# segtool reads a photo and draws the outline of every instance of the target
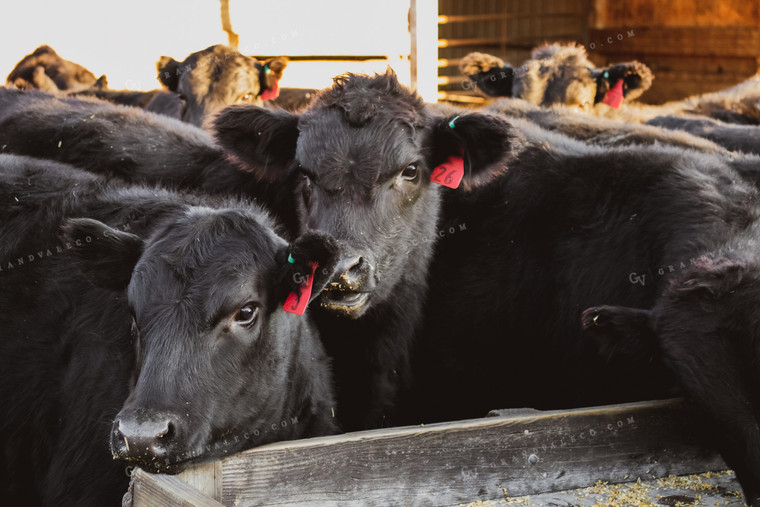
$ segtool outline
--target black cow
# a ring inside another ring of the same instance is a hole
[[[435,236],[440,192],[429,180],[432,169],[459,152],[460,146],[479,146],[469,157],[464,186],[480,186],[505,168],[504,161],[511,155],[513,134],[503,119],[476,113],[463,114],[453,130],[449,125],[451,118],[432,115],[418,98],[400,86],[393,73],[377,77],[351,76],[338,79],[334,87],[322,93],[302,116],[249,106],[228,109],[216,119],[217,139],[227,153],[213,146],[200,130],[138,111],[106,105],[0,90],[0,150],[58,159],[98,173],[105,171],[133,180],[157,181],[215,192],[243,192],[262,198],[294,231],[322,230],[334,235],[345,249],[336,277],[319,300],[318,325],[334,364],[338,392],[338,415],[345,430],[388,424],[400,390],[410,382],[410,355],[426,289],[426,275]],[[387,151],[377,147],[388,138],[399,146]],[[246,173],[227,159],[232,158],[251,171]],[[356,177],[341,174],[350,169]]]
[[[555,408],[601,404],[663,396],[670,390],[662,381],[663,372],[645,364],[623,361],[603,362],[593,341],[583,339],[577,324],[581,310],[600,304],[648,307],[654,302],[670,273],[701,250],[725,239],[752,220],[757,189],[746,182],[725,157],[669,147],[645,146],[601,149],[522,123],[520,127],[528,142],[498,182],[471,193],[446,192],[440,238],[430,274],[431,288],[426,313],[424,352],[420,354],[421,412],[433,420],[475,417],[498,405]],[[483,386],[514,386],[496,392]]]
[[[203,124],[204,119],[233,104],[244,103],[262,105],[264,101],[276,98],[279,91],[279,81],[287,64],[287,58],[277,57],[261,62],[224,45],[215,45],[191,54],[181,63],[168,56],[162,56],[156,64],[159,80],[170,93],[154,90],[146,92],[103,90],[101,86],[81,93],[119,104],[142,107],[149,111],[172,117],[199,126]]]
[[[427,274],[435,240],[440,203],[440,187],[430,179],[441,174],[439,166],[466,151],[467,162],[461,185],[468,189],[484,185],[506,169],[515,147],[515,133],[504,119],[479,113],[463,113],[457,118],[432,114],[419,98],[400,85],[393,72],[372,77],[349,74],[335,79],[334,87],[323,91],[301,115],[240,106],[224,110],[214,122],[218,142],[261,177],[288,182],[295,191],[301,231],[324,231],[337,239],[343,248],[337,276],[318,299],[322,311],[314,313],[329,354],[333,357],[341,422],[347,430],[391,423],[400,393],[409,385],[411,356],[427,289]]]
[[[733,87],[715,92],[688,97],[677,101],[671,101],[661,105],[651,105],[636,103],[629,104],[616,110],[608,107],[599,107],[594,110],[594,114],[627,121],[644,122],[659,116],[691,116],[695,115],[704,116],[728,123],[744,125],[760,125],[760,76],[756,75]]]
[[[760,396],[758,383],[760,354],[757,345],[760,334],[757,317],[760,300],[760,265],[757,254],[760,230],[755,223],[716,250],[692,259],[687,269],[673,277],[651,310],[646,310],[614,306],[591,307],[583,313],[583,326],[610,357],[648,356],[654,361],[661,362],[673,373],[681,389],[708,417],[707,430],[719,447],[728,464],[735,470],[749,504],[753,506],[760,506]]]
[[[673,148],[650,146],[601,149],[521,124],[526,144],[499,181],[471,193],[448,192],[444,199],[442,231],[430,273],[430,288],[421,350],[416,357],[418,390],[411,406],[417,409],[425,421],[477,417],[495,406],[551,408],[566,408],[672,396],[675,390],[674,374],[660,361],[652,361],[646,347],[611,357],[577,326],[583,309],[604,304],[650,309],[668,286],[669,280],[688,268],[693,258],[717,249],[746,231],[756,234],[760,212],[758,191],[733,170],[726,157]],[[719,431],[708,438],[737,470],[749,467],[756,478],[760,470],[755,462],[748,465],[724,450],[731,439]],[[703,404],[704,413],[720,419],[724,404]],[[755,492],[754,483],[740,477],[750,499]],[[722,365],[707,368],[704,375],[721,375]],[[725,389],[740,388],[742,384],[729,379]],[[692,313],[694,324],[683,334],[702,325]],[[755,445],[752,438],[742,445]]]
[[[315,436],[335,432],[329,364],[311,319],[283,311],[288,292],[299,290],[311,262],[318,263],[313,281],[316,292],[329,280],[337,257],[334,241],[314,233],[289,244],[276,233],[277,226],[259,207],[229,199],[186,196],[158,189],[106,184],[97,177],[54,162],[0,154],[0,281],[0,405],[0,446],[3,450],[0,490],[5,501],[15,505],[115,505],[128,486],[125,469],[129,463],[154,471],[176,473],[191,463],[217,459],[246,448],[278,440]]]
[[[61,91],[77,91],[97,86],[98,81],[90,71],[80,65],[62,58],[49,46],[43,44],[30,54],[25,56],[14,68],[8,76],[6,82],[20,89],[37,89],[53,93]]]
[[[605,146],[624,146],[634,144],[659,144],[673,146],[711,153],[719,153],[725,151],[721,146],[705,138],[666,128],[655,128],[663,125],[655,123],[644,124],[624,122],[592,115],[561,105],[556,105],[549,108],[536,106],[520,99],[506,98],[497,101],[485,108],[486,111],[499,113],[513,119],[522,118],[530,121],[545,129],[557,132],[570,137],[590,143]]]
[[[553,43],[540,46],[534,49],[529,59],[516,69],[495,56],[481,53],[471,53],[460,59],[460,70],[486,95],[497,97],[517,97],[535,105],[546,106],[557,104],[588,110],[604,100],[619,81],[622,88],[620,92],[625,99],[634,100],[651,87],[653,76],[649,68],[637,61],[616,64],[603,68],[597,68],[588,58],[582,45]]]
[[[538,107],[520,99],[503,98],[486,107],[484,111],[505,115],[519,130],[523,124],[522,120],[526,120],[544,129],[562,134],[592,144],[608,147],[619,147],[631,145],[667,145],[722,156],[726,162],[748,182],[760,188],[760,151],[755,145],[757,134],[755,126],[726,124],[707,118],[694,116],[686,117],[671,116],[653,119],[645,124],[631,123],[600,117],[559,105],[548,108]],[[449,104],[439,104],[434,107],[440,112],[452,115],[458,114],[463,109]],[[743,154],[732,153],[727,150],[741,150]]]
[[[245,171],[231,160],[231,156],[218,147],[206,132],[192,125],[159,115],[146,113],[140,109],[115,105],[91,98],[75,97],[55,97],[39,92],[29,92],[0,88],[0,152],[23,154],[65,162],[89,171],[134,182],[160,183],[174,188],[197,189],[212,194],[232,194],[255,198],[265,204],[290,231],[298,230],[295,207],[290,193],[277,184],[272,184]]]
[[[760,154],[760,125],[732,124],[705,117],[695,116],[683,116],[667,115],[648,120],[647,124],[677,131],[681,131],[707,139],[730,150]]]

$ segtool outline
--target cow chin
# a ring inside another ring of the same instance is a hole
[[[320,307],[329,312],[352,319],[356,319],[364,315],[371,305],[370,300],[371,292],[352,291],[332,289],[326,289],[322,291],[320,298]]]
[[[123,453],[112,451],[114,459],[120,459],[139,467],[148,472],[153,473],[159,473],[172,475],[180,473],[190,466],[219,459],[227,454],[225,453],[205,453],[203,447],[194,450],[188,449],[177,449],[169,454],[162,456],[155,456],[148,453],[124,455]]]

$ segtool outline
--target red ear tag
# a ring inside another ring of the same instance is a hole
[[[430,179],[433,182],[453,189],[457,188],[461,182],[464,174],[464,161],[462,156],[456,156],[452,155],[442,164],[436,167],[432,172]]]
[[[623,91],[623,82],[620,78],[611,89],[607,93],[602,101],[602,103],[606,104],[611,107],[616,109],[619,108],[622,103],[624,98]]]
[[[265,89],[260,96],[263,101],[272,100],[279,96],[279,87],[278,80],[274,79],[274,84],[272,88]]]
[[[303,315],[306,307],[310,299],[312,290],[314,275],[317,266],[317,262],[310,262],[311,273],[301,284],[297,291],[289,294],[282,309],[287,312],[299,315]]]

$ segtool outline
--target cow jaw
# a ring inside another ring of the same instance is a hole
[[[338,288],[332,288],[329,286],[322,291],[320,306],[324,309],[349,318],[358,318],[364,314],[369,307],[368,303],[370,296],[370,292],[365,292],[346,290]]]

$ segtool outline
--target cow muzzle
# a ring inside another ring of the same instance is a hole
[[[371,294],[375,287],[375,268],[365,256],[357,255],[355,256],[345,257],[339,261],[336,271],[337,275],[323,290],[321,296],[321,307],[330,311],[354,318],[360,316],[368,307]]]
[[[119,412],[112,425],[110,446],[114,458],[126,460],[152,471],[170,471],[173,464],[179,461],[179,452],[182,431],[179,418],[167,412],[138,409]]]

